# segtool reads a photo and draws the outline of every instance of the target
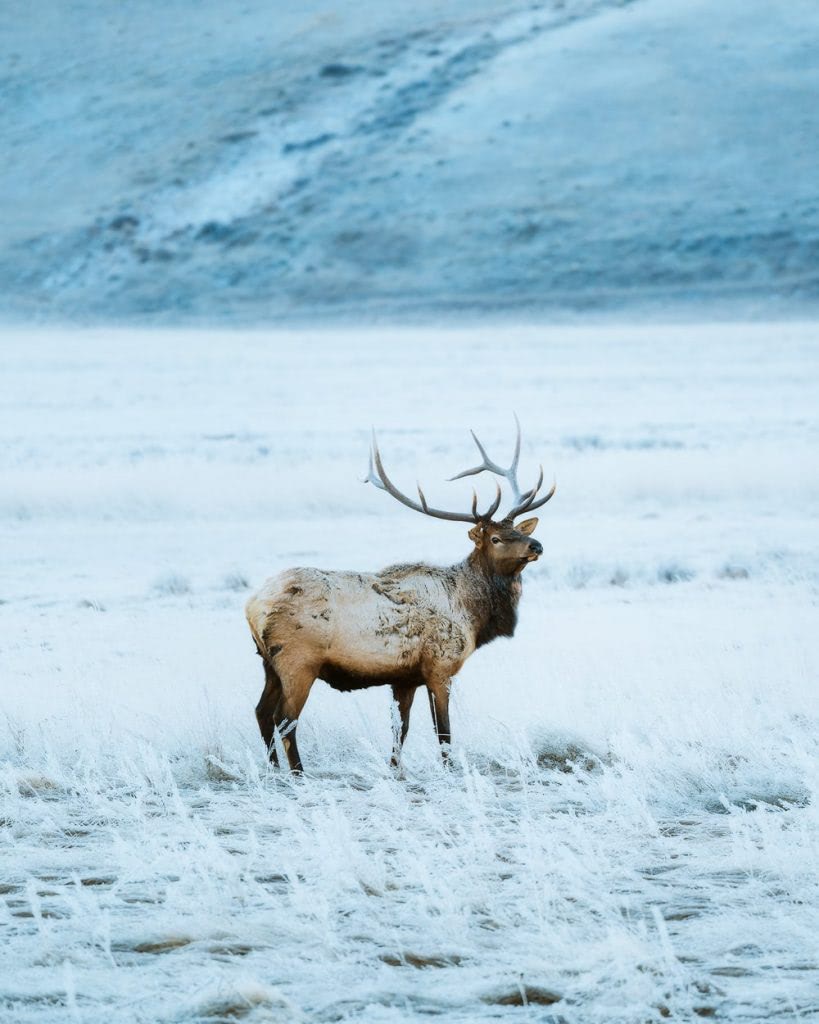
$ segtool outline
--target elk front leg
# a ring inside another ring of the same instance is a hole
[[[394,720],[393,737],[393,751],[391,761],[391,766],[397,768],[400,762],[401,752],[408,731],[411,708],[417,688],[416,686],[404,686],[392,685],[393,697],[397,705],[399,720]]]
[[[450,678],[432,682],[428,681],[427,685],[431,712],[433,721],[441,748],[442,759],[444,764],[448,764],[451,739],[449,708],[449,700]]]

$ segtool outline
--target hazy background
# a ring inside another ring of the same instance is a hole
[[[416,0],[412,3],[278,2],[44,0],[36,5],[8,0],[0,8],[0,318],[11,320],[249,323],[312,318],[358,319],[584,312],[725,310],[731,315],[811,314],[819,299],[819,8],[813,0],[634,0],[560,0],[532,3],[492,0]]]

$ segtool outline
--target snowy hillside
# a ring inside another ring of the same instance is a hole
[[[0,12],[3,159],[0,172],[0,316],[15,318],[235,322],[287,317],[352,317],[666,306],[719,303],[747,312],[815,307],[819,292],[819,8],[812,0],[775,4],[762,0],[552,0],[545,2],[422,0],[409,4],[218,2],[158,4],[142,0],[32,4],[8,0]]]
[[[85,332],[0,335],[0,551],[0,1019],[5,1024],[399,1022],[590,1024],[811,1019],[819,1006],[819,736],[817,328],[812,324],[742,326],[270,333]],[[362,482],[371,423],[396,482],[408,489],[418,476],[435,504],[467,507],[471,480],[443,481],[475,458],[467,427],[474,426],[497,459],[511,452],[514,408],[523,422],[522,480],[543,464],[559,491],[539,513],[544,558],[526,569],[518,633],[476,652],[453,685],[454,768],[443,770],[425,702],[415,702],[402,779],[389,770],[390,710],[385,689],[342,695],[317,682],[298,727],[307,774],[299,780],[267,767],[254,716],[263,674],[241,611],[251,587],[289,564],[365,569],[411,558],[453,563],[469,551],[466,525],[427,520]]]

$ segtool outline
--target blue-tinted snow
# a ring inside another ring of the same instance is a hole
[[[819,7],[808,0],[773,5],[763,0],[670,0],[461,3],[273,5],[253,0],[236,7],[220,3],[76,2],[33,6],[12,0],[0,12],[4,71],[0,124],[5,147],[0,176],[0,315],[25,318],[253,321],[292,317],[384,317],[515,311],[726,304],[746,312],[813,307],[819,290]]]

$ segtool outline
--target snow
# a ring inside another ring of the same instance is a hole
[[[307,1],[296,6],[249,0],[229,11],[217,0],[166,4],[77,0],[39,7],[8,0],[0,13],[0,56],[6,69],[0,128],[8,142],[0,176],[0,317],[29,321],[224,323],[420,318],[482,311],[607,310],[727,309],[760,317],[815,311],[818,296],[819,7],[811,0],[772,4],[764,0],[543,0],[419,0],[411,5]]]
[[[809,322],[711,325],[268,332],[6,331],[0,338],[0,541],[3,557],[0,627],[0,1015],[4,1022],[260,1021],[552,1020],[600,1024],[714,1016],[724,1020],[803,1019],[819,1011],[817,556],[817,327]],[[544,558],[526,570],[518,634],[475,653],[453,690],[454,768],[442,768],[425,703],[415,706],[402,778],[389,771],[390,709],[386,691],[339,694],[317,683],[299,727],[305,778],[267,768],[253,713],[263,678],[241,610],[250,588],[289,564],[369,570],[402,559],[454,562],[469,550],[464,526],[425,520],[363,483],[370,426],[377,426],[385,463],[400,487],[421,479],[436,505],[465,504],[472,481],[443,482],[474,459],[468,426],[503,460],[514,439],[513,410],[524,425],[523,480],[542,464],[559,491],[539,515]]]

